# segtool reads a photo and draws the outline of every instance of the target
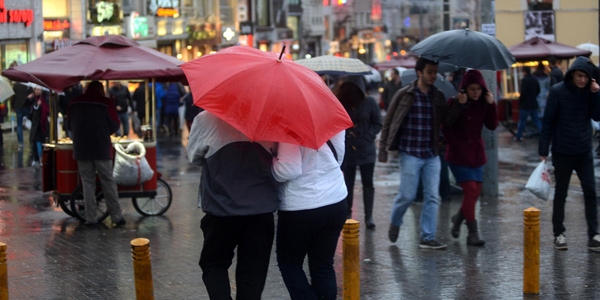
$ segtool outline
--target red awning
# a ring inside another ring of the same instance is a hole
[[[574,47],[554,42],[538,37],[533,37],[533,38],[508,48],[517,61],[526,61],[545,60],[552,56],[562,59],[569,59],[578,56],[584,56],[588,57],[591,55],[591,51],[584,50]]]

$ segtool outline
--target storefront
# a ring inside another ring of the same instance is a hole
[[[0,0],[0,56],[1,60],[0,67],[3,70],[7,68],[12,64],[23,64],[41,55],[42,22],[41,5],[40,1],[32,0],[27,1],[21,0]]]

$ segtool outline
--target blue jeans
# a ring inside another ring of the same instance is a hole
[[[346,220],[347,205],[345,199],[337,203],[313,209],[296,211],[278,211],[278,220],[276,238],[276,249],[278,266],[291,299],[309,300],[318,299],[335,300],[337,296],[336,274],[333,266],[336,249],[341,231]],[[309,283],[303,268],[304,259],[307,255],[311,282]]]
[[[21,108],[16,110],[17,135],[18,142],[21,146],[23,143],[23,117],[28,116],[29,116],[30,112],[30,109],[26,108]]]
[[[118,117],[123,127],[123,134],[121,134],[121,129],[117,130],[116,135],[119,136],[128,136],[129,130],[129,114],[126,112],[121,112],[123,113],[118,113]]]
[[[421,240],[428,241],[435,239],[436,235],[437,218],[439,203],[439,189],[441,165],[440,158],[436,156],[429,158],[420,158],[401,152],[399,157],[400,173],[400,180],[399,193],[395,198],[391,216],[391,223],[396,226],[401,226],[403,222],[403,217],[412,202],[415,200],[420,178],[423,183],[423,193],[424,197],[420,220],[421,232]]]
[[[529,116],[531,116],[532,121],[537,128],[539,132],[541,132],[542,126],[538,116],[538,109],[520,109],[519,112],[519,118],[518,129],[517,133],[516,138],[519,139],[522,137],[523,132],[525,128],[526,122]]]

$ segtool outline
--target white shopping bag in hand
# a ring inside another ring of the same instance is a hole
[[[533,172],[529,178],[525,187],[534,194],[534,195],[543,200],[548,200],[550,196],[551,190],[551,180],[549,172],[546,161],[544,160],[535,168]]]

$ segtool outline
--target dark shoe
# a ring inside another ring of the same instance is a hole
[[[521,137],[517,138],[519,137],[513,137],[513,141],[520,142],[524,141],[523,140],[523,138]]]
[[[456,214],[451,217],[451,220],[453,224],[451,230],[451,234],[454,238],[458,238],[460,234],[460,227],[462,224],[464,220],[464,216],[462,212],[463,211],[459,209],[459,210]]]
[[[439,250],[447,248],[447,245],[439,242],[437,240],[433,240],[427,241],[421,240],[419,246],[419,248],[424,249],[430,249]]]
[[[99,228],[101,227],[100,223],[96,222],[86,222],[85,225],[86,227],[91,228]]]
[[[391,223],[388,233],[388,237],[392,243],[394,243],[396,242],[399,235],[400,227],[401,226],[396,226],[392,224]]]
[[[479,238],[478,231],[477,221],[475,220],[470,222],[466,222],[468,228],[467,245],[476,246],[482,246],[486,243],[485,242]]]
[[[589,240],[588,244],[588,248],[590,251],[599,252],[600,252],[600,235],[596,235],[591,239]]]
[[[371,216],[367,216],[369,217],[365,217],[365,224],[367,229],[375,229],[376,225],[373,220]]]
[[[554,248],[558,250],[567,250],[568,248],[565,236],[562,234],[560,234],[560,235],[554,238]],[[588,242],[588,249],[590,245],[590,244],[592,240],[591,239],[589,244]]]
[[[126,221],[123,217],[120,221],[113,223],[113,226],[116,227],[120,227],[125,225],[126,223]]]

